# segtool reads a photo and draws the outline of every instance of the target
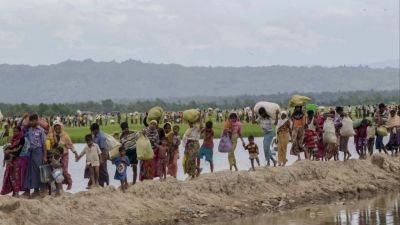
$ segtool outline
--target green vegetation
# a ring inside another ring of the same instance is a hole
[[[72,115],[76,114],[77,110],[103,113],[116,111],[123,112],[144,112],[155,106],[160,106],[166,110],[171,111],[181,111],[186,109],[195,108],[207,109],[208,108],[232,109],[243,108],[249,106],[253,106],[259,101],[265,101],[274,102],[283,107],[286,107],[293,93],[280,93],[271,95],[250,95],[223,97],[202,97],[178,98],[173,100],[161,99],[133,101],[131,102],[116,102],[109,99],[98,102],[88,101],[90,102],[69,103],[39,104],[27,104],[23,103],[19,104],[0,103],[0,109],[4,116],[18,116],[22,115],[26,112],[35,112],[41,115],[49,116],[50,115]],[[333,106],[344,105],[377,104],[383,102],[387,103],[394,102],[398,102],[399,94],[399,90],[377,91],[371,90],[369,91],[328,92],[308,92],[298,93],[312,98],[312,102],[318,105]]]
[[[66,127],[65,130],[69,135],[74,143],[84,143],[84,136],[90,132],[89,127]],[[247,123],[243,123],[242,132],[243,136],[246,137],[250,135],[255,135],[253,136],[259,137],[263,135],[262,130],[259,125],[255,124]],[[101,126],[101,130],[111,135],[115,133],[120,133],[121,131],[118,125],[109,125],[105,126]],[[215,123],[214,125],[215,137],[218,138],[221,136],[222,129],[223,127],[223,123]],[[143,129],[145,127],[142,125],[134,125],[130,124],[130,129],[136,131]],[[182,136],[187,128],[187,124],[180,124],[180,133]]]

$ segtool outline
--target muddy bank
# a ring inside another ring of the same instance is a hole
[[[177,181],[171,179],[167,182],[149,181],[130,187],[127,193],[123,193],[111,187],[72,194],[67,194],[58,198],[47,197],[43,199],[26,200],[7,197],[0,197],[0,224],[72,224],[76,225],[85,224],[186,224],[207,223],[228,218],[232,219],[244,215],[249,215],[293,208],[310,204],[324,203],[361,196],[365,197],[382,192],[398,191],[400,186],[400,159],[381,155],[376,155],[365,160],[352,160],[345,162],[316,162],[302,161],[294,163],[291,167],[260,169],[255,172],[220,172],[213,174],[206,174],[197,179],[189,181]]]

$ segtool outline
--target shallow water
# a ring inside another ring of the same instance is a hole
[[[323,205],[304,208],[286,212],[268,214],[245,218],[237,219],[232,221],[218,222],[212,225],[400,225],[400,194],[388,194],[369,199],[328,205]]]
[[[69,168],[69,172],[71,173],[73,181],[73,187],[71,191],[72,192],[84,191],[88,180],[84,180],[83,176],[85,165],[85,161],[84,156],[79,162],[75,162],[74,155],[70,154]],[[213,158],[215,171],[229,170],[229,166],[227,157],[227,153],[220,153],[216,150],[220,139],[215,139],[214,142],[215,145],[214,150],[214,154]],[[237,148],[235,152],[237,161],[237,165],[239,170],[249,170],[250,166],[250,162],[247,151],[244,150],[240,140],[238,142]],[[178,179],[184,180],[188,177],[183,173],[182,162],[182,158],[184,150],[183,146],[180,146],[180,158],[178,161]],[[115,166],[108,160],[108,169],[110,176],[110,180],[111,184],[115,186],[119,186],[119,181],[114,180],[113,178],[115,171]],[[263,138],[255,138],[255,142],[256,142],[260,149],[260,156],[259,156],[262,166],[266,164],[262,147]],[[355,150],[354,145],[352,137],[349,141],[349,148],[353,158],[357,158],[358,156]],[[210,172],[209,163],[203,159],[201,162],[201,166],[203,169],[203,173],[207,173]],[[290,144],[289,144],[287,153],[287,157],[288,161],[287,165],[290,165],[297,160],[297,157],[291,156],[289,152]],[[75,146],[78,153],[82,151],[84,144],[76,144]],[[4,169],[4,167],[0,167],[0,184],[2,184]],[[132,182],[132,170],[128,169],[128,182]],[[3,151],[0,151],[0,159],[3,160]],[[344,154],[340,153],[340,159],[342,160]],[[301,158],[304,158],[303,154]]]

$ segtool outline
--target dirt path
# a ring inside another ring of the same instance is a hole
[[[345,162],[320,162],[300,161],[289,167],[261,169],[255,172],[220,172],[213,174],[206,174],[197,179],[183,182],[170,179],[166,182],[152,181],[144,182],[129,188],[126,194],[111,187],[73,194],[67,194],[58,198],[47,197],[43,199],[26,200],[7,197],[0,197],[0,224],[66,224],[70,225],[107,224],[190,224],[208,223],[228,218],[232,219],[244,215],[250,215],[294,208],[310,204],[319,204],[362,196],[367,196],[382,192],[399,191],[400,185],[400,159],[381,155],[376,155],[365,160],[352,160]]]

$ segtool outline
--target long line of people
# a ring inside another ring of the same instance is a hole
[[[21,191],[26,198],[55,193],[57,195],[62,194],[63,184],[67,185],[67,190],[72,188],[72,178],[68,171],[70,151],[74,154],[77,161],[85,156],[86,162],[84,177],[89,179],[87,189],[110,185],[109,173],[107,169],[107,161],[111,160],[116,167],[114,179],[121,181],[121,190],[128,188],[127,168],[132,167],[132,185],[138,180],[142,181],[159,177],[162,182],[169,176],[177,178],[179,151],[180,144],[184,145],[183,166],[184,171],[191,179],[198,176],[202,173],[201,159],[205,158],[213,173],[214,132],[213,123],[205,118],[207,114],[202,114],[194,121],[188,122],[188,128],[181,138],[178,125],[168,122],[161,125],[162,118],[156,119],[142,118],[146,127],[139,131],[131,131],[126,121],[120,123],[121,133],[117,138],[120,144],[115,154],[111,156],[110,151],[109,135],[101,131],[98,123],[92,123],[90,127],[91,133],[85,136],[86,145],[82,152],[78,153],[67,133],[63,131],[64,124],[57,120],[50,126],[34,113],[28,117],[22,118],[13,127],[13,132],[8,144],[4,146],[5,166],[3,185],[1,191],[2,196],[11,193],[17,197]],[[360,158],[365,158],[368,153],[373,155],[374,145],[379,152],[398,154],[400,140],[400,117],[397,108],[388,108],[384,103],[379,105],[372,118],[364,117],[353,123],[351,111],[342,107],[338,107],[325,113],[318,109],[308,110],[303,106],[296,106],[292,112],[278,110],[273,114],[261,106],[252,118],[252,122],[259,124],[263,131],[263,150],[267,166],[285,166],[287,162],[287,149],[291,141],[290,154],[301,160],[301,154],[308,160],[339,160],[339,153],[343,152],[344,161],[352,157],[349,148],[349,138],[354,135],[354,145]],[[235,152],[238,140],[242,142],[244,149],[248,151],[251,164],[251,170],[255,170],[255,161],[260,165],[259,148],[254,141],[254,136],[249,135],[247,143],[243,137],[241,117],[235,112],[230,112],[224,123],[219,151],[228,153],[229,170],[238,170]],[[144,157],[141,149],[146,139],[151,147],[151,157]],[[384,144],[385,128],[390,134],[388,143]],[[351,131],[345,129],[349,129],[349,120],[351,124]],[[204,140],[200,146],[200,139]],[[275,160],[276,151],[278,156]]]

